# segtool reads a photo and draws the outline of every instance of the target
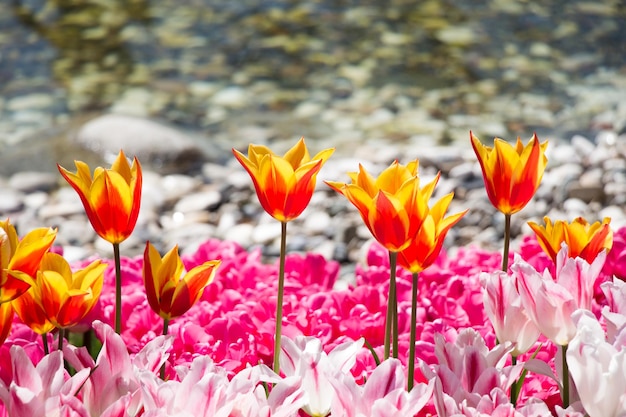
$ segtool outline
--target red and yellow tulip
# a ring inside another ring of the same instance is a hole
[[[444,216],[453,197],[452,193],[443,197],[435,203],[421,223],[421,226],[409,245],[403,250],[399,252],[398,261],[399,265],[403,267],[412,273],[419,273],[433,264],[437,258],[442,247],[447,233],[451,227],[458,223],[468,210],[445,217]]]
[[[537,191],[547,163],[545,152],[548,142],[540,144],[536,133],[524,147],[519,137],[515,146],[499,138],[495,138],[493,147],[483,145],[478,138],[470,132],[471,142],[481,166],[487,193],[492,204],[501,212],[508,215],[515,213],[524,208]]]
[[[34,276],[41,263],[42,258],[52,245],[56,237],[56,230],[49,228],[38,228],[31,231],[19,240],[15,227],[8,220],[0,221],[0,304],[14,300],[30,288],[30,284],[24,281],[10,271],[19,271],[29,276]]]
[[[177,245],[162,257],[151,243],[147,242],[144,254],[143,277],[149,305],[161,317],[166,320],[180,316],[190,309],[198,300],[201,296],[205,287],[211,283],[215,275],[216,270],[222,262],[218,260],[209,261],[195,267],[185,273],[185,268],[179,256]]]
[[[35,280],[23,273],[11,271],[32,285],[33,291],[26,296],[31,295],[33,300],[45,313],[47,319],[56,327],[62,329],[71,327],[79,323],[91,310],[98,300],[102,289],[104,272],[108,266],[99,260],[93,262],[83,269],[73,272],[68,263],[62,256],[54,253],[47,253],[43,258]],[[38,316],[35,321],[41,325],[43,330],[45,325]]]
[[[553,223],[548,217],[544,217],[545,227],[533,222],[528,222],[528,224],[535,233],[542,249],[556,262],[557,255],[561,249],[562,243],[566,243],[568,247],[568,256],[572,258],[579,257],[585,259],[588,263],[592,263],[598,254],[603,250],[610,251],[613,241],[613,233],[610,227],[610,218],[604,218],[602,222],[596,222],[589,224],[586,219],[579,217],[570,223],[560,220]]]
[[[322,166],[335,150],[333,148],[323,150],[311,158],[303,138],[301,138],[296,145],[289,150],[282,157],[275,154],[266,146],[249,144],[247,157],[233,148],[234,155],[246,170],[252,179],[259,201],[266,212],[276,219],[282,222],[287,222],[298,217],[307,206],[315,189],[316,177]]]
[[[58,168],[61,174],[66,180],[77,192],[84,206],[87,216],[97,234],[110,243],[118,244],[128,238],[135,227],[140,207],[142,183],[142,170],[139,162],[135,157],[131,167],[122,150],[110,169],[100,167],[96,168],[92,177],[89,166],[81,161],[75,161],[77,172],[73,173],[60,166]]]
[[[405,166],[395,161],[376,178],[369,174],[362,165],[357,172],[348,173],[352,183],[343,183],[326,181],[327,185],[344,195],[358,210],[364,222],[376,240],[382,244],[388,251],[399,252],[407,248],[412,240],[420,229],[428,211],[428,202],[440,175],[421,189],[418,174],[418,160],[414,160]]]

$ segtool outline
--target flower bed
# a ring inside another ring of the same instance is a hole
[[[193,254],[179,258],[175,249],[162,258],[148,243],[144,257],[89,260],[65,268],[61,256],[47,252],[53,239],[49,230],[32,231],[19,242],[8,221],[3,223],[3,247],[11,256],[3,260],[3,290],[0,294],[5,342],[0,348],[0,416],[62,415],[67,416],[296,416],[411,416],[415,415],[466,416],[623,416],[626,412],[626,285],[621,279],[626,276],[626,228],[611,232],[607,223],[558,222],[544,229],[541,242],[528,235],[519,247],[504,256],[475,247],[459,248],[451,257],[439,249],[443,238],[433,238],[428,250],[406,250],[409,240],[429,237],[428,215],[446,231],[462,214],[444,217],[449,199],[423,212],[410,221],[391,215],[401,205],[390,195],[359,206],[359,198],[351,199],[360,210],[378,206],[377,214],[365,216],[375,237],[351,284],[336,286],[340,265],[313,254],[282,254],[276,264],[263,264],[259,250],[247,251],[234,242],[208,240]],[[271,185],[261,200],[264,208],[284,225],[305,208],[271,194]],[[119,159],[111,170],[120,169],[118,181],[127,179],[128,201],[135,201],[140,166]],[[263,148],[250,148],[259,154],[246,161],[237,156],[254,178],[258,193],[269,184],[260,180]],[[105,219],[93,227],[107,240],[119,245],[119,228],[126,237],[133,227],[107,224]],[[395,164],[384,175],[400,172],[402,185],[417,178],[417,166]],[[329,152],[319,154],[311,160],[295,146],[295,157],[308,169],[318,170]],[[437,181],[425,186],[411,185],[428,200]],[[366,190],[374,185],[362,171],[356,184]],[[86,177],[63,171],[68,181],[85,181]],[[107,212],[91,207],[91,223]],[[332,187],[347,195],[355,191],[333,182]],[[393,233],[383,224],[387,217],[394,217]],[[489,197],[499,203],[498,186],[494,185]],[[567,236],[552,252],[545,246]],[[312,194],[312,188],[294,185],[296,191]],[[289,169],[279,163],[275,169],[289,175]],[[400,267],[395,266],[394,250],[400,254]],[[14,306],[19,316],[6,312],[7,306]],[[76,186],[79,193],[89,194],[85,186]],[[287,202],[285,207],[274,208],[276,201]],[[400,200],[408,212],[411,200]],[[526,203],[516,201],[515,211]],[[410,229],[419,219],[420,229]]]

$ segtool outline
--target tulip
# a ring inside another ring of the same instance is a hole
[[[14,300],[28,290],[30,286],[28,283],[20,279],[14,274],[8,272],[9,270],[20,271],[29,276],[34,276],[39,266],[44,253],[48,251],[56,237],[56,230],[48,228],[39,228],[31,231],[20,240],[19,239],[15,228],[8,220],[0,221],[0,304]]]
[[[547,162],[545,151],[547,147],[547,142],[540,144],[535,133],[526,146],[523,145],[519,137],[515,147],[509,143],[499,138],[495,138],[493,148],[482,144],[479,139],[470,132],[472,145],[481,166],[488,196],[492,204],[500,211],[505,214],[513,214],[524,208],[537,191],[543,175]]]
[[[384,358],[388,359],[390,351],[390,340],[393,332],[393,355],[397,357],[398,340],[396,286],[396,268],[398,252],[407,249],[422,227],[429,211],[428,202],[439,179],[439,174],[421,189],[418,173],[419,160],[413,160],[405,166],[395,161],[376,178],[369,174],[363,167],[359,165],[359,172],[347,173],[352,180],[350,184],[326,181],[327,185],[344,195],[358,210],[364,222],[374,237],[379,242],[389,251],[390,269],[390,281],[385,336]],[[443,215],[447,206],[445,198],[443,203],[436,208],[434,220],[439,220]],[[428,232],[432,231],[433,225],[425,225],[422,232],[424,241],[428,239]]]
[[[131,167],[122,150],[110,168],[97,167],[92,178],[88,165],[81,161],[74,161],[78,172],[72,173],[58,165],[59,172],[77,192],[83,204],[88,218],[97,234],[107,241],[113,244],[116,273],[116,299],[115,328],[117,333],[121,333],[121,260],[119,250],[119,244],[128,238],[135,227],[140,209],[142,182],[142,172],[140,163],[135,156]]]
[[[55,253],[47,253],[43,258],[35,280],[20,272],[15,272],[25,280],[30,280],[33,289],[32,298],[45,312],[49,321],[57,328],[64,329],[71,327],[79,323],[91,310],[95,305],[99,298],[103,283],[104,272],[107,266],[99,260],[93,262],[83,269],[73,272],[68,263],[62,256]]]
[[[538,339],[540,331],[526,313],[521,303],[521,299],[515,285],[515,277],[507,274],[502,271],[498,271],[491,273],[482,273],[480,278],[483,288],[483,296],[485,312],[491,322],[499,342],[512,342],[514,347],[510,355],[516,357],[528,351]]]
[[[140,207],[142,183],[142,172],[140,162],[135,157],[131,167],[122,150],[110,169],[100,167],[96,168],[92,177],[89,166],[81,161],[75,161],[77,172],[73,173],[58,165],[60,173],[78,194],[84,206],[88,218],[97,234],[107,241],[113,244],[119,244],[128,238],[135,227]]]
[[[601,251],[606,250],[607,253],[611,248],[613,241],[613,233],[609,225],[611,218],[604,218],[602,222],[596,222],[590,225],[584,218],[579,217],[570,223],[564,221],[558,220],[553,223],[548,217],[544,217],[545,227],[533,222],[528,222],[528,224],[535,233],[539,243],[542,248],[555,263],[557,255],[560,250],[563,243],[566,243],[568,248],[568,256],[573,258],[580,257],[591,263]]]
[[[434,263],[438,256],[442,247],[447,233],[451,227],[458,223],[468,210],[445,217],[444,217],[448,207],[453,197],[453,194],[448,194],[439,200],[428,212],[428,213],[422,221],[421,226],[408,246],[398,254],[399,265],[413,273],[419,273]]]
[[[163,335],[167,335],[169,323],[171,319],[182,315],[190,309],[201,297],[205,288],[211,283],[220,264],[219,260],[209,261],[195,267],[185,273],[185,269],[178,252],[178,246],[173,247],[163,258],[151,243],[147,241],[144,253],[143,276],[148,302],[153,311],[163,318]],[[161,369],[161,378],[165,380],[165,363]]]
[[[59,351],[46,355],[35,365],[25,349],[18,345],[13,345],[10,349],[10,363],[9,368],[12,377],[8,385],[0,381],[0,402],[4,405],[3,410],[8,416],[17,417],[48,416],[85,416],[89,415],[82,402],[75,398],[90,376],[91,369],[84,369],[69,376],[63,366],[63,354]]]
[[[350,184],[329,181],[325,181],[327,185],[344,195],[358,210],[364,222],[376,240],[388,250],[394,252],[399,252],[407,248],[412,240],[417,234],[428,211],[428,202],[440,175],[421,189],[417,171],[419,163],[416,159],[405,166],[396,161],[382,172],[377,178],[372,177],[363,166],[359,166],[359,172],[348,173],[352,181]]]
[[[234,155],[250,175],[260,202],[265,211],[281,223],[281,237],[279,267],[278,296],[277,300],[273,365],[275,373],[280,374],[280,362],[279,358],[282,328],[282,318],[286,248],[286,226],[288,222],[298,217],[309,203],[315,188],[317,175],[325,161],[333,154],[334,148],[322,150],[311,159],[303,137],[282,157],[276,155],[268,148],[262,145],[249,145],[247,157],[233,148]]]
[[[156,248],[148,241],[144,253],[143,277],[149,305],[158,315],[167,320],[183,315],[188,310],[198,301],[207,285],[211,283],[220,264],[219,260],[209,261],[195,267],[186,273],[182,262],[179,256],[177,246],[173,247],[162,259]]]
[[[326,354],[319,339],[313,337],[299,336],[294,340],[287,338],[282,338],[282,350],[284,354],[281,358],[281,367],[286,377],[297,376],[301,381],[301,386],[309,399],[303,410],[310,416],[325,416],[329,414],[335,393],[332,386],[331,381],[342,374],[348,374],[355,364],[358,352],[363,348],[364,338],[354,341],[347,341],[337,346],[330,352]]]
[[[418,274],[435,262],[443,245],[445,237],[449,229],[453,226],[466,214],[468,210],[443,218],[454,194],[448,194],[442,198],[431,208],[426,216],[421,222],[421,226],[409,246],[398,254],[399,264],[412,273],[412,300],[408,372],[408,389],[411,390],[413,386],[416,334],[418,283]]]
[[[288,222],[298,217],[307,206],[315,189],[316,177],[325,161],[333,154],[334,148],[323,150],[311,158],[303,138],[301,138],[296,145],[289,150],[282,157],[275,154],[266,146],[250,144],[248,150],[248,158],[233,148],[233,152],[236,158],[250,175],[260,202],[265,211],[280,222]]]
[[[478,138],[470,131],[471,142],[481,167],[487,194],[492,204],[505,215],[504,246],[502,264],[502,270],[507,273],[510,238],[511,215],[523,209],[537,191],[547,163],[545,153],[547,142],[540,144],[535,133],[526,146],[523,145],[519,136],[515,147],[500,138],[495,138],[493,148],[482,144]]]
[[[568,258],[568,250],[565,244],[557,256],[555,277],[546,269],[542,275],[527,263],[519,259],[511,268],[516,277],[518,290],[525,310],[530,318],[541,332],[545,336],[560,347],[563,360],[563,374],[561,395],[565,409],[569,404],[569,375],[565,358],[569,342],[573,339],[576,333],[576,326],[572,318],[572,314],[579,309],[591,310],[595,283],[600,275],[606,256],[606,251],[601,251],[591,264],[581,258]]]
[[[621,330],[621,335],[616,342],[610,343],[605,340],[605,334],[600,324],[594,315],[590,311],[578,310],[572,319],[576,322],[577,332],[571,343],[567,353],[567,362],[579,396],[586,413],[590,417],[616,417],[626,415],[626,348],[623,343],[626,338],[626,328]]]

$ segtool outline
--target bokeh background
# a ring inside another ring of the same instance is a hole
[[[218,145],[221,150],[250,143],[292,142],[300,136],[349,153],[365,142],[407,146],[426,146],[467,142],[469,129],[489,140],[494,136],[528,138],[534,132],[553,141],[581,134],[592,140],[599,131],[610,130],[618,136],[626,132],[626,3],[620,0],[550,0],[528,1],[506,0],[322,0],[314,1],[258,0],[2,0],[0,23],[0,174],[9,175],[22,169],[55,169],[54,162],[71,163],[71,159],[88,159],[89,146],[79,146],[71,139],[84,123],[103,114],[112,113],[149,118],[193,134],[203,145]]]

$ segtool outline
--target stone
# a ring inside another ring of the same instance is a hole
[[[221,203],[222,199],[221,193],[216,190],[206,190],[183,196],[174,206],[174,211],[176,211],[184,213],[196,211],[213,210]]]
[[[37,191],[44,191],[48,192],[57,187],[60,178],[59,174],[45,172],[27,171],[24,171],[13,174],[9,180],[9,186],[14,189],[25,193],[29,193]]]
[[[0,218],[7,217],[8,214],[16,212],[20,210],[24,207],[24,197],[22,193],[9,188],[0,189]]]
[[[96,152],[105,160],[112,161],[122,149],[129,159],[135,155],[144,166],[161,173],[178,172],[186,172],[200,167],[202,163],[209,159],[216,160],[221,159],[224,155],[224,151],[213,149],[209,152],[201,147],[199,140],[194,138],[190,135],[161,123],[147,119],[138,117],[113,114],[107,114],[91,120],[84,124],[73,139],[76,144]],[[210,142],[205,140],[206,145]]]

